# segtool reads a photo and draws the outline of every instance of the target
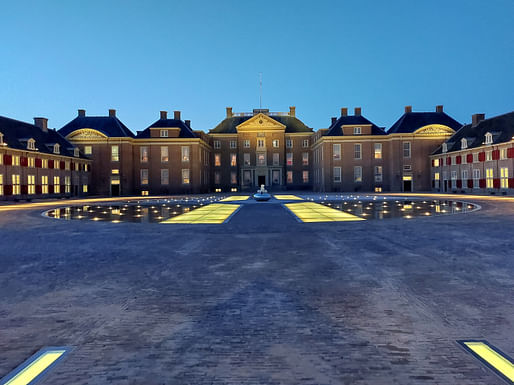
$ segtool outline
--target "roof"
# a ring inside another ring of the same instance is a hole
[[[54,144],[59,144],[60,155],[69,156],[74,156],[74,146],[55,130],[54,129],[50,129],[46,132],[37,126],[33,124],[28,123],[5,117],[0,116],[0,131],[3,135],[3,141],[7,143],[8,147],[23,150],[27,150],[27,141],[31,138],[35,140],[35,147],[37,152],[53,154],[53,148]]]
[[[78,116],[60,129],[59,133],[64,136],[67,136],[74,131],[81,129],[88,128],[96,130],[109,137],[134,137],[134,135],[117,117],[105,116]]]
[[[466,138],[467,142],[467,148],[475,148],[483,145],[485,140],[485,134],[489,132],[492,134],[493,144],[496,144],[510,141],[514,136],[514,111],[508,113],[480,121],[476,126],[472,126],[472,124],[465,125],[451,137],[446,141],[447,147],[447,152],[462,150],[461,143],[462,138]],[[442,153],[442,145],[433,154],[438,154]]]
[[[412,133],[422,127],[432,124],[437,124],[444,125],[451,128],[455,131],[459,130],[462,126],[462,124],[458,122],[445,113],[443,112],[409,112],[402,115],[398,121],[392,125],[387,132],[388,134],[397,133]]]
[[[323,136],[343,136],[342,126],[347,125],[357,126],[358,125],[371,125],[371,135],[386,135],[384,129],[377,126],[373,123],[361,115],[348,115],[346,116],[341,116],[329,127],[328,132]]]
[[[190,127],[185,124],[182,120],[174,119],[159,119],[143,131],[138,131],[136,138],[151,138],[150,128],[173,128],[177,127],[180,128],[180,132],[179,137],[182,138],[196,138],[197,136]]]
[[[303,133],[301,132],[310,133],[314,131],[310,128],[297,118],[290,116],[282,116],[270,114],[266,114],[271,118],[286,126],[285,133]],[[221,122],[213,129],[210,130],[209,133],[233,134],[237,133],[236,127],[242,123],[252,118],[254,116],[234,116],[226,118]]]

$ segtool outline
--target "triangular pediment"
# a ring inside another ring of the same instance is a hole
[[[414,134],[419,135],[432,135],[436,136],[443,135],[452,135],[456,132],[453,129],[447,126],[439,124],[429,124],[431,125],[424,126],[415,131]]]
[[[96,130],[88,128],[85,128],[74,131],[67,136],[67,139],[103,139],[108,137],[104,134]]]
[[[270,117],[262,113],[259,113],[239,125],[236,128],[238,132],[243,131],[285,131],[286,127],[285,125]]]

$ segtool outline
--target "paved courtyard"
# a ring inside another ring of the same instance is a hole
[[[0,379],[37,351],[46,346],[68,346],[74,349],[45,376],[43,384],[478,384],[490,385],[507,383],[456,344],[461,339],[485,339],[513,358],[514,354],[514,202],[472,200],[483,207],[472,213],[434,217],[351,222],[301,223],[279,203],[244,204],[228,223],[215,225],[105,223],[89,221],[62,221],[41,216],[42,208],[0,212]]]

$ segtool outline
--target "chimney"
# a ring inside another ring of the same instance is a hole
[[[116,117],[116,110],[114,109],[109,109],[109,117]]]
[[[296,111],[296,107],[294,106],[290,106],[289,109],[289,116],[294,117],[296,116],[295,109]]]
[[[191,121],[189,120],[185,120],[185,125],[190,128],[191,128]]]
[[[233,116],[232,107],[226,107],[226,117],[229,118]]]
[[[361,114],[361,107],[355,107],[354,111],[354,115],[356,116],[360,116]]]
[[[477,113],[479,114],[473,114],[472,117],[472,127],[474,127],[478,125],[481,121],[485,119],[485,114],[481,113]]]
[[[162,120],[166,120],[167,118],[167,111],[160,111],[160,119]]]
[[[48,132],[48,127],[47,125],[48,119],[43,117],[35,117],[34,120],[34,125],[38,127],[44,132]]]
[[[86,110],[84,109],[78,109],[78,116],[81,117],[85,117],[86,115]]]
[[[412,106],[408,105],[410,106],[405,106],[405,113],[411,113],[412,111]]]
[[[175,120],[179,120],[181,119],[180,115],[181,115],[180,111],[174,111],[174,118]]]
[[[346,117],[348,114],[348,108],[344,107],[345,108],[341,108],[341,116]]]
[[[441,113],[443,112],[443,105],[437,105],[436,108],[436,112]]]
[[[331,120],[331,125],[334,125],[337,120],[337,118],[336,117],[332,117]]]

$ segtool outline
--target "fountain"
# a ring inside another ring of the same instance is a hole
[[[271,197],[271,196],[267,191],[264,184],[262,184],[261,187],[253,196],[256,201],[268,201]]]

